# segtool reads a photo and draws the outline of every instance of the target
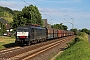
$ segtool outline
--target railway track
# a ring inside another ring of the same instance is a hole
[[[2,60],[10,60],[8,59],[13,60],[29,60],[34,57],[40,54],[41,53],[42,53],[52,48],[65,42],[73,38],[74,37],[66,37],[58,39],[57,39],[45,42],[33,45],[24,47],[17,47],[5,50],[1,51],[0,52],[0,60],[2,57]]]
[[[17,49],[20,49],[22,47],[15,47],[11,48],[5,49],[1,51],[0,50],[0,55],[8,53],[13,51]]]

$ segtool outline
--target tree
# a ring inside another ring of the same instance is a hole
[[[83,28],[83,29],[79,31],[84,32],[90,35],[90,30],[89,30],[85,28]]]
[[[52,28],[64,30],[67,30],[68,27],[64,25],[62,24],[64,23],[59,23],[61,24],[56,24],[52,25]]]
[[[2,34],[6,32],[5,24],[4,26],[3,22],[2,24],[0,20],[0,35],[4,35]]]
[[[23,10],[19,12],[14,16],[13,21],[12,27],[13,26],[15,28],[18,26],[23,26],[27,24],[38,24],[42,26],[42,17],[37,7],[32,5],[28,5],[30,6],[26,6],[22,9]]]
[[[8,21],[9,22],[13,21],[12,16],[13,18],[14,14],[13,10],[7,7],[1,7],[0,5],[0,18],[2,18]]]
[[[78,30],[76,28],[74,29],[70,29],[70,31],[73,31],[76,36],[78,32]]]
[[[16,14],[21,11],[16,10],[13,10],[14,14]]]
[[[67,30],[69,28],[67,26],[63,25],[62,24],[63,30]]]

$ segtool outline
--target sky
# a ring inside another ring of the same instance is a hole
[[[67,26],[68,26],[68,29],[77,28],[77,29],[81,29],[86,28],[90,30],[90,25],[89,27],[90,23],[90,0],[0,0],[0,6],[12,8],[10,9],[15,10],[22,10],[25,6],[29,6],[31,4],[38,7],[39,10],[41,14],[43,19],[47,19],[49,24],[53,25],[54,24],[58,24],[62,23]]]

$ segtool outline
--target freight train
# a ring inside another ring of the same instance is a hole
[[[74,35],[74,32],[70,31],[63,30],[50,28],[43,28],[39,26],[33,25],[29,25],[31,26],[21,26],[17,27],[16,34],[16,38],[15,43],[22,45],[32,45],[30,44],[35,43],[45,41],[52,39],[61,38],[62,37]]]

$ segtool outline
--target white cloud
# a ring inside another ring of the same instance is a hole
[[[29,2],[25,1],[29,4],[24,3],[26,2],[16,0],[16,1],[11,0],[13,1],[6,1],[8,0],[3,1],[1,0],[0,2],[0,6],[7,7],[8,7],[14,10],[22,10],[23,7],[28,5],[32,3],[32,4],[36,4],[33,2]]]
[[[56,17],[54,16],[59,17],[69,17],[82,18],[90,18],[90,13],[88,12],[79,11],[78,9],[68,8],[62,8],[58,9],[50,8],[40,8],[38,9],[43,12],[40,12],[45,15],[47,14],[48,15],[52,16]]]
[[[90,12],[80,11],[78,7],[78,9],[72,8],[63,8],[65,7],[61,8],[56,8],[56,10],[53,6],[53,8],[46,8],[42,7],[44,8],[41,7],[38,7],[40,11],[43,11],[41,13],[44,18],[48,19],[49,23],[54,24],[52,23],[56,24],[55,23],[65,22],[63,21],[64,19],[65,18],[70,21],[72,20],[70,18],[74,17],[73,18],[75,19],[74,23],[80,26],[77,27],[81,28],[85,25],[84,21],[82,24],[81,21],[89,20],[90,18]],[[51,3],[57,3],[55,4],[59,3],[57,4],[64,3],[68,3],[66,4],[71,3],[78,3],[83,1],[81,0],[39,0],[35,1],[35,0],[33,2],[33,0],[30,2],[29,0],[25,0],[28,4],[27,4],[24,2],[20,0],[19,1],[18,3],[18,0],[13,1],[15,0],[11,0],[9,1],[5,0],[3,1],[4,0],[0,1],[0,6],[8,7],[12,9],[19,10],[21,10],[23,7],[28,5],[29,4],[38,5],[37,4],[40,6],[39,3],[45,3],[43,2],[48,3],[46,2]],[[71,24],[69,24],[67,25],[71,28],[72,27]],[[89,25],[88,21],[86,24],[87,25],[88,24]]]
[[[12,8],[10,9],[20,10],[21,8],[21,7],[20,3],[18,3],[14,1],[7,1],[9,2],[5,1],[0,1],[0,6],[7,7]],[[22,2],[22,4],[23,4],[23,3]]]
[[[88,21],[87,23],[86,21],[86,20],[89,21],[90,17],[90,12],[86,12],[78,10],[79,9],[65,8],[56,9],[52,8],[46,8],[42,9],[44,8],[40,8],[38,9],[42,11],[45,13],[40,12],[43,14],[41,15],[45,17],[43,18],[47,18],[49,23],[52,24],[63,23],[69,27],[69,29],[72,28],[72,25],[69,23],[65,23],[67,22],[63,20],[65,19],[71,22],[72,22],[71,18],[74,18],[74,24],[75,26],[74,27],[80,29],[78,28],[83,28],[84,27],[83,22],[86,26],[88,24],[89,25]],[[84,23],[85,21],[86,23]]]
[[[69,23],[68,22],[64,21],[65,18],[67,20],[71,22],[72,22],[71,18],[74,18],[74,28],[78,28],[78,29],[81,29],[86,27],[90,29],[89,26],[86,26],[90,24],[89,21],[90,21],[90,12],[81,11],[77,9],[72,9],[72,8],[61,8],[57,10],[57,9],[53,9],[53,8],[45,8],[45,10],[44,9],[39,9],[43,11],[47,11],[43,13],[43,16],[46,16],[47,19],[48,19],[48,21],[50,24],[63,23],[69,27],[70,30],[72,28],[72,25]],[[46,13],[45,15],[44,13]],[[51,16],[51,17],[48,17]],[[47,15],[46,15],[47,14]],[[49,16],[48,15],[49,15]]]
[[[5,6],[10,7],[14,6],[15,3],[12,2],[12,5],[11,2],[1,1],[0,2],[0,6]]]

